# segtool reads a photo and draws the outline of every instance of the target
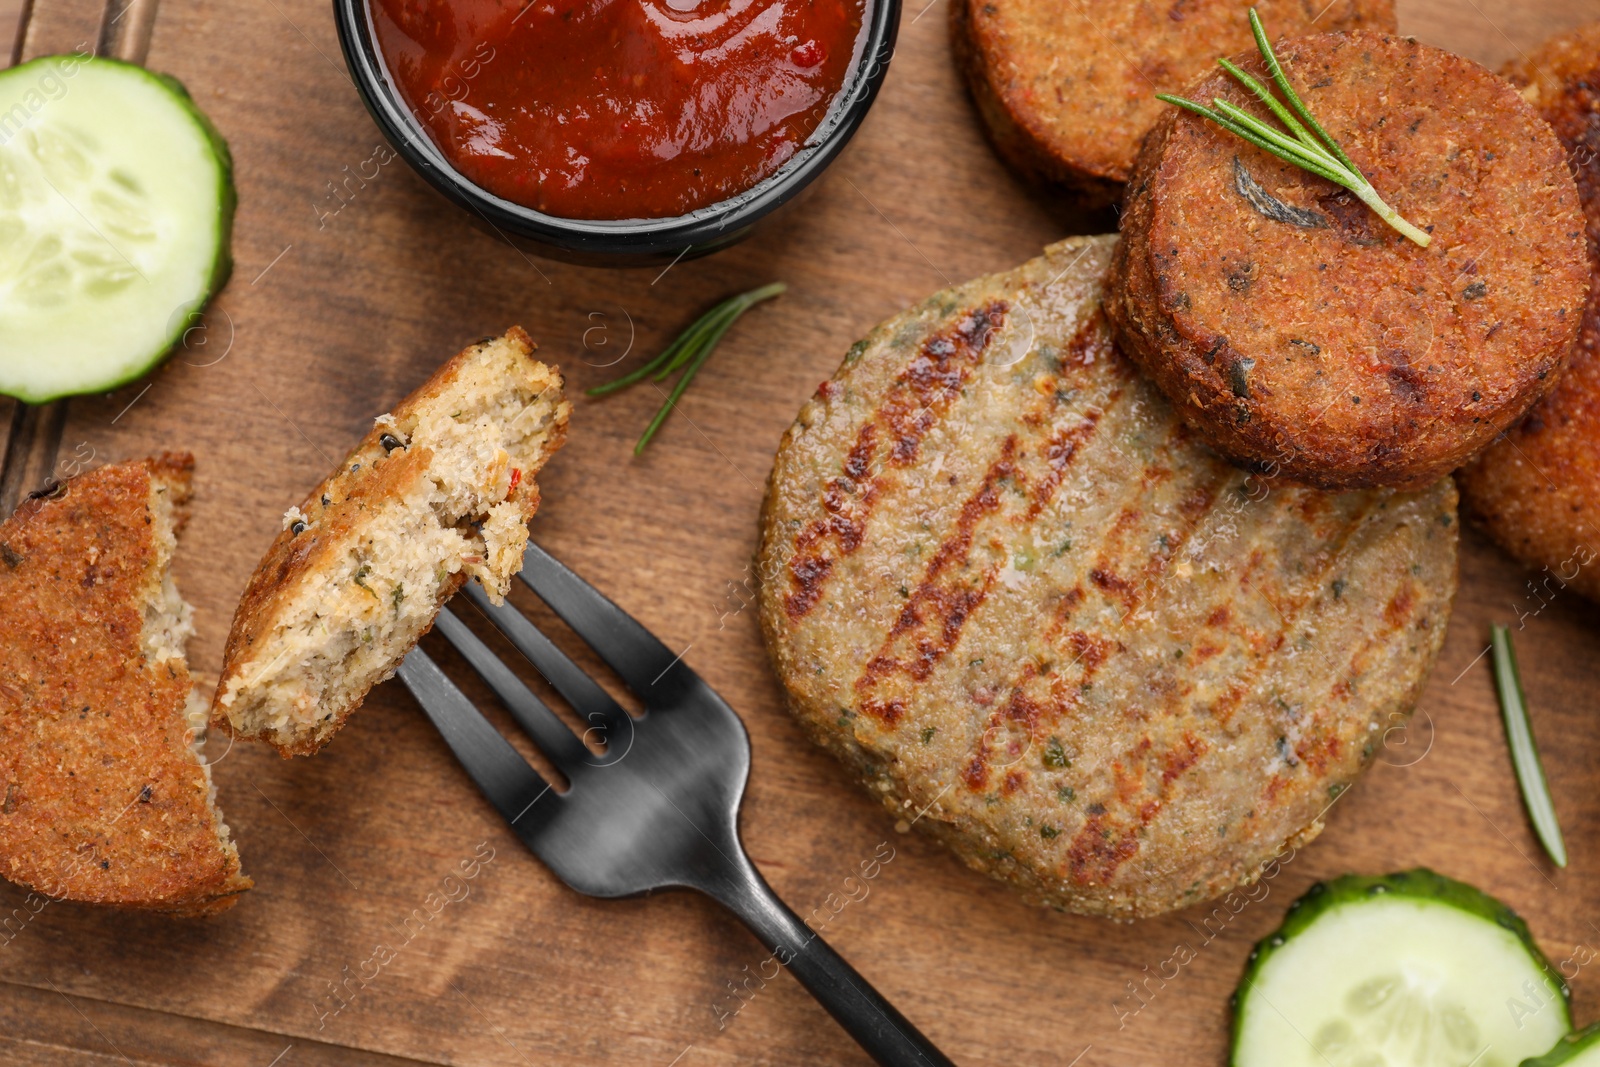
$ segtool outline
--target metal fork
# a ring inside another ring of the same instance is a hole
[[[700,890],[735,913],[869,1054],[885,1065],[954,1065],[776,896],[752,864],[738,837],[737,816],[751,761],[748,737],[741,721],[720,696],[643,626],[537,545],[528,544],[520,577],[621,679],[646,709],[636,720],[510,604],[494,606],[475,582],[463,591],[606,743],[605,755],[596,755],[446,607],[435,626],[494,691],[541,752],[571,783],[567,792],[553,790],[419,647],[407,656],[397,672],[478,786],[529,848],[574,891],[608,899],[675,887]]]

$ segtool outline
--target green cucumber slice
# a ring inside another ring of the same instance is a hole
[[[1535,945],[1525,923],[1506,906],[1470,886],[1423,869],[1378,877],[1347,876],[1314,886],[1292,906],[1281,928],[1255,946],[1234,999],[1233,1067],[1514,1067],[1551,1047],[1570,1028],[1569,989]]]
[[[1600,1067],[1600,1022],[1562,1037],[1552,1049],[1541,1056],[1523,1061],[1522,1067]]]
[[[73,394],[108,390],[144,374],[173,348],[212,294],[224,283],[232,266],[228,249],[235,199],[228,147],[177,81],[119,61],[70,55],[44,57],[0,72],[0,392],[35,404]]]

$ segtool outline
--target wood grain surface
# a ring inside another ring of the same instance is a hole
[[[9,57],[19,28],[23,6],[22,0],[0,0],[0,53]]]
[[[240,190],[234,277],[182,351],[144,382],[64,406],[57,443],[35,444],[30,469],[60,473],[173,447],[197,453],[195,512],[175,569],[200,626],[190,661],[215,673],[234,603],[284,512],[382,412],[466,341],[522,323],[578,391],[639,363],[716,298],[772,278],[791,288],[736,327],[643,460],[628,450],[662,396],[649,386],[575,407],[569,444],[546,471],[535,535],[674,646],[743,714],[754,750],[742,829],[751,854],[779,892],[803,915],[822,905],[885,840],[896,850],[868,892],[827,923],[826,936],[958,1062],[967,1065],[1218,1065],[1225,1055],[1228,998],[1249,948],[1315,878],[1427,865],[1481,886],[1521,910],[1554,961],[1600,943],[1599,609],[1571,595],[1535,598],[1525,572],[1466,531],[1460,596],[1444,653],[1412,726],[1330,814],[1328,831],[1236,912],[1206,908],[1127,926],[1033,909],[891,821],[783,713],[748,603],[757,510],[773,449],[797,408],[869,326],[943,285],[1019,263],[1062,234],[1112,225],[1019,184],[990,154],[951,66],[942,4],[909,7],[885,91],[854,144],[805,199],[737,249],[665,270],[610,272],[530,259],[472,225],[396,160],[366,180],[382,141],[348,81],[325,0],[160,0],[146,62],[182,79],[232,144]],[[319,757],[284,761],[262,747],[211,742],[222,804],[257,888],[219,919],[181,923],[49,903],[35,914],[20,890],[0,888],[0,1061],[23,1064],[679,1064],[860,1064],[866,1060],[790,978],[750,979],[766,953],[728,914],[686,893],[607,903],[571,894],[522,849],[462,774],[402,687],[389,683]],[[1522,668],[1573,865],[1557,872],[1544,861],[1519,806],[1483,653],[1490,620],[1517,621]],[[1399,0],[1402,29],[1492,65],[1600,11],[1600,0]],[[24,57],[102,41],[103,0],[33,0]],[[463,899],[428,908],[457,862],[493,850]],[[1574,977],[1577,1021],[1600,1017],[1600,971]],[[380,942],[395,952],[374,978],[358,978]],[[1197,954],[1181,969],[1167,963],[1182,943]]]

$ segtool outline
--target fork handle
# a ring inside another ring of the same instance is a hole
[[[741,852],[737,877],[727,884],[701,887],[740,918],[865,1051],[886,1067],[955,1067],[950,1060],[776,895],[761,875]]]

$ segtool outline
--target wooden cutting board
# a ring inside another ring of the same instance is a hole
[[[198,502],[175,569],[200,626],[190,660],[214,673],[235,600],[284,512],[383,411],[465,342],[521,322],[578,391],[646,358],[713,300],[761,281],[786,280],[791,290],[738,325],[643,460],[628,449],[662,397],[647,387],[575,408],[570,442],[547,471],[535,535],[673,645],[744,715],[755,753],[742,824],[749,850],[775,887],[801,914],[837,906],[849,877],[887,841],[894,858],[825,926],[829,939],[960,1064],[1217,1065],[1225,1054],[1228,998],[1249,948],[1315,878],[1427,865],[1482,886],[1521,910],[1554,961],[1593,957],[1600,944],[1600,705],[1600,610],[1570,594],[1535,598],[1526,572],[1467,531],[1460,593],[1444,654],[1412,727],[1330,815],[1328,831],[1243,903],[1124,926],[1033,909],[891,821],[783,714],[749,604],[757,511],[772,452],[797,408],[868,327],[938,287],[1019,263],[1059,236],[1112,225],[1022,186],[990,154],[952,68],[941,1],[911,0],[884,94],[850,150],[801,204],[733,251],[666,269],[608,272],[528,258],[471,225],[397,161],[379,167],[381,139],[347,79],[326,0],[110,0],[32,0],[18,56],[100,46],[180,77],[233,145],[240,195],[233,279],[184,350],[144,382],[31,413],[0,406],[14,485],[171,447],[196,452]],[[401,686],[389,683],[321,756],[287,762],[248,744],[213,752],[222,804],[257,888],[220,919],[187,923],[50,904],[34,915],[21,891],[0,887],[0,1060],[17,1064],[159,1063],[296,1067],[308,1064],[864,1064],[864,1057],[790,978],[752,979],[766,953],[727,914],[687,893],[605,903],[571,894],[522,849],[465,778]],[[1490,621],[1522,618],[1517,647],[1573,865],[1559,873],[1545,862],[1522,814],[1482,653]],[[1402,30],[1492,65],[1600,12],[1600,0],[1399,0]],[[1577,1021],[1600,1016],[1600,976],[1572,965]],[[477,857],[478,874],[445,897],[445,875]]]

